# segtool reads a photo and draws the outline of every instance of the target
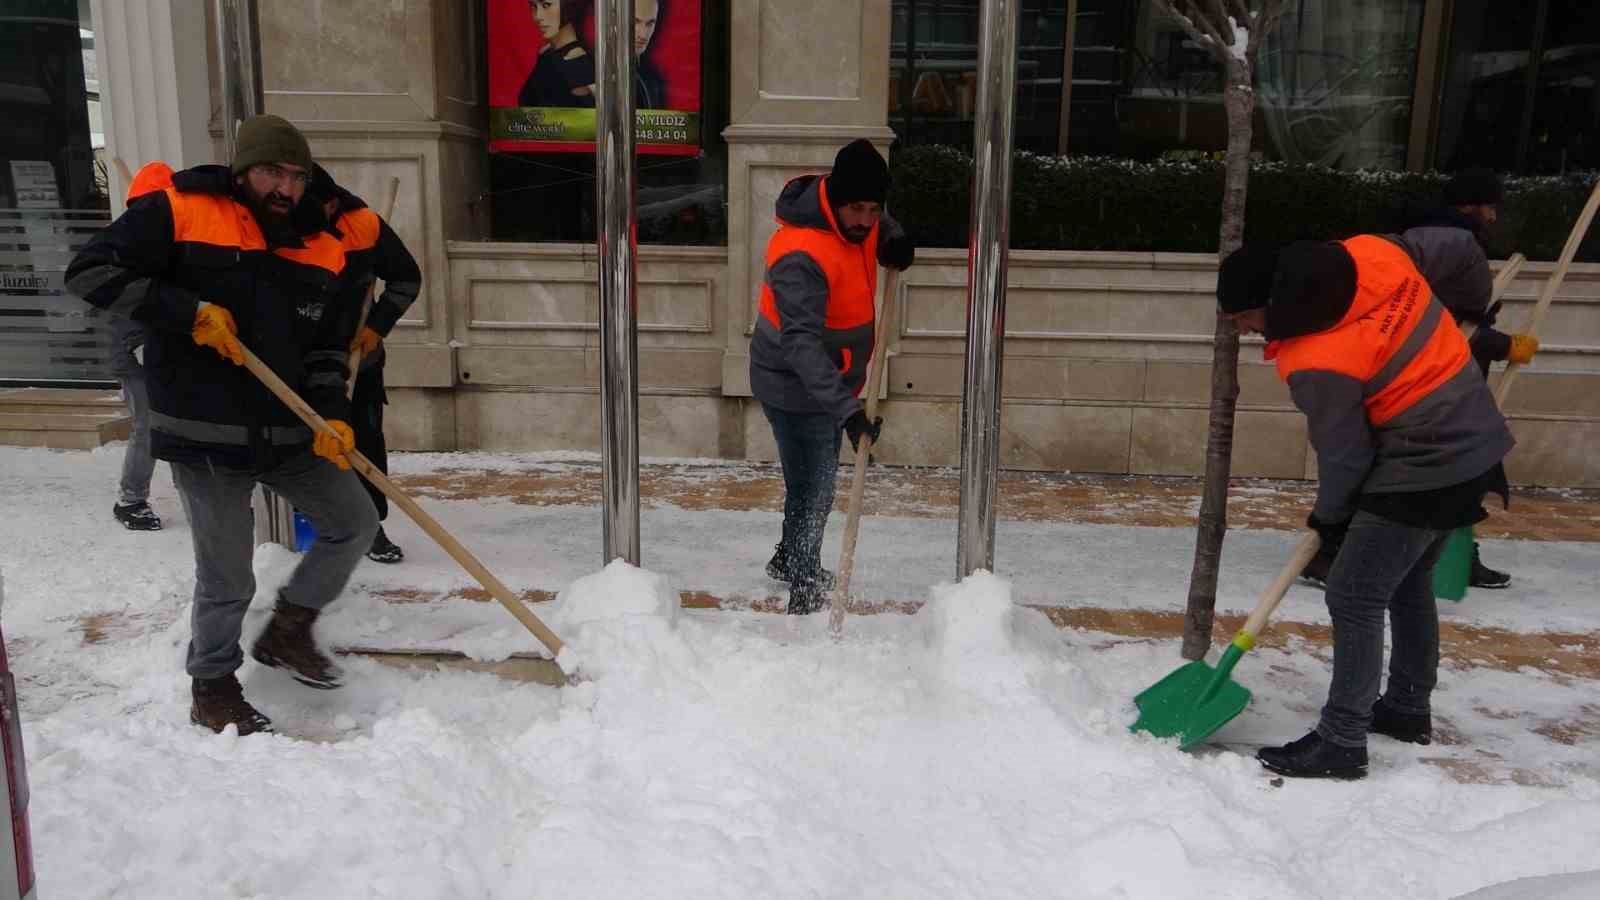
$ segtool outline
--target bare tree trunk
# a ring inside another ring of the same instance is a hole
[[[1238,387],[1239,336],[1229,319],[1218,315],[1215,334],[1205,476],[1198,524],[1196,548],[1187,601],[1182,656],[1192,660],[1204,658],[1210,647],[1221,552],[1227,528],[1227,509]],[[1226,59],[1227,86],[1223,96],[1228,125],[1228,146],[1225,159],[1225,183],[1221,213],[1219,261],[1240,246],[1243,238],[1255,99],[1248,66],[1241,60]]]

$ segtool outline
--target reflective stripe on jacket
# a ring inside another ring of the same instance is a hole
[[[1332,328],[1311,334],[1287,336],[1269,343],[1267,353],[1290,388],[1295,403],[1308,417],[1310,438],[1318,454],[1320,483],[1315,515],[1324,522],[1344,522],[1353,514],[1356,498],[1363,493],[1411,493],[1453,486],[1474,479],[1498,464],[1515,443],[1471,357],[1467,343],[1404,250],[1382,237],[1363,235],[1340,242],[1356,265],[1356,291],[1342,317]]]
[[[780,227],[767,246],[766,270],[750,352],[751,391],[758,401],[794,413],[826,413],[841,423],[862,406],[857,397],[864,383],[874,341],[874,300],[877,282],[877,246],[881,225],[858,244],[843,237],[827,198],[826,177],[811,175],[787,183],[775,206]]]

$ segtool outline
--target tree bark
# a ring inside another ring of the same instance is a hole
[[[1191,661],[1203,658],[1210,648],[1221,551],[1227,529],[1227,508],[1238,392],[1239,335],[1228,318],[1218,315],[1214,339],[1211,394],[1204,483],[1186,611],[1182,655]],[[1228,125],[1228,146],[1225,159],[1225,182],[1221,213],[1219,261],[1242,245],[1246,205],[1255,96],[1252,89],[1249,63],[1222,53],[1227,82],[1223,96]],[[1252,36],[1252,46],[1260,38]]]

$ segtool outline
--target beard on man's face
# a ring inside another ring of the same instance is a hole
[[[294,237],[292,217],[294,205],[290,197],[275,190],[262,194],[255,192],[247,181],[241,179],[240,192],[263,234],[272,243],[290,243]]]
[[[848,241],[855,243],[860,243],[864,242],[871,232],[871,228],[864,225],[851,225],[843,227],[842,232]]]

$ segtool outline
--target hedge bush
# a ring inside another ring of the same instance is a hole
[[[1059,157],[1017,153],[1013,167],[1011,246],[1023,249],[1216,252],[1224,165],[1211,160],[1142,162],[1102,157]],[[1409,215],[1435,204],[1446,176],[1436,173],[1349,171],[1274,163],[1253,164],[1246,216],[1246,239],[1338,239],[1358,233],[1392,231]],[[888,205],[920,246],[965,247],[967,242],[972,158],[959,148],[933,145],[898,149],[893,160],[894,182]],[[1489,252],[1501,259],[1518,250],[1532,260],[1554,260],[1600,173],[1590,172],[1557,177],[1511,177]],[[1578,254],[1581,261],[1600,261],[1600,234],[1593,230]]]

